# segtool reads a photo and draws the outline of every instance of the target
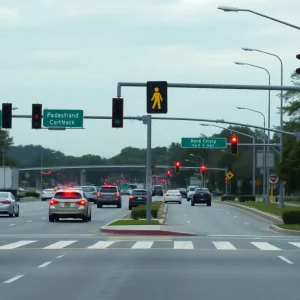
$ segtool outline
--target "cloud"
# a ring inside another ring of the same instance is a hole
[[[20,17],[18,12],[12,9],[5,7],[0,7],[0,22],[5,21],[14,21],[19,19],[19,17]]]
[[[38,51],[35,51],[33,54],[33,59],[45,61],[49,61],[54,60],[54,61],[63,60],[73,60],[79,57],[83,52],[84,51],[65,50],[42,50]]]

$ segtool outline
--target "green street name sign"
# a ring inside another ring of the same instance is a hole
[[[43,126],[45,127],[56,128],[82,128],[83,126],[83,120],[84,114],[83,110],[74,110],[52,109],[44,109],[43,114]]]
[[[225,138],[182,138],[181,141],[181,148],[208,148],[221,149],[225,149],[227,146],[227,139]]]

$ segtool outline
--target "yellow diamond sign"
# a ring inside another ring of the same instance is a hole
[[[230,170],[226,175],[226,176],[230,181],[234,176],[234,175]]]

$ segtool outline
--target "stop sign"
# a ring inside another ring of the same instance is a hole
[[[277,175],[275,174],[271,174],[269,177],[269,181],[271,184],[275,184],[278,183],[279,179]]]

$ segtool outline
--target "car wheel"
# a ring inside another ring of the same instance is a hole
[[[15,213],[15,217],[19,217],[20,209],[19,207],[18,209],[18,213]]]
[[[101,204],[97,202],[97,208],[102,208],[102,205]]]
[[[191,206],[194,206],[195,204],[191,199]]]
[[[182,204],[182,202],[180,201],[177,203]]]
[[[83,222],[88,222],[88,217],[86,216],[85,215],[82,219]]]
[[[9,216],[10,218],[14,217],[14,208],[12,214],[9,214]]]
[[[208,201],[207,206],[211,206],[211,202],[209,202]]]
[[[49,222],[54,222],[54,218],[51,216],[49,216]]]
[[[129,210],[132,210],[132,206],[129,206]]]
[[[92,217],[91,218],[91,213],[89,217],[88,216],[88,221],[91,221]]]
[[[122,206],[120,201],[117,205],[117,208],[121,208]]]
[[[95,206],[97,204],[97,200],[95,200],[94,202]]]

